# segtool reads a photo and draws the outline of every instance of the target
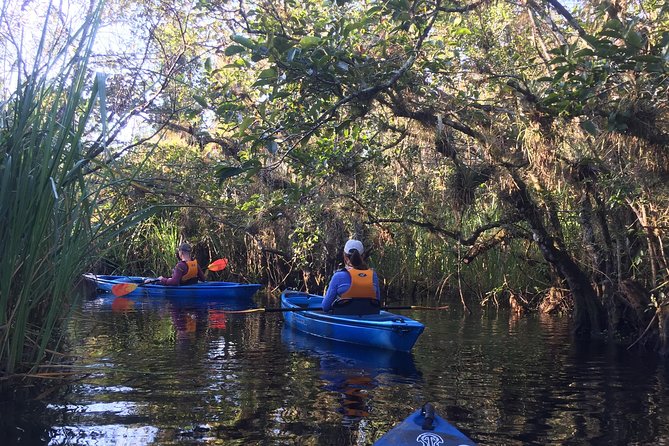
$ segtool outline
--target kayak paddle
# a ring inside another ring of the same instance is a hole
[[[140,286],[151,283],[155,283],[161,280],[156,278],[140,284],[136,283],[120,283],[112,286],[112,292],[116,297],[120,297],[130,293]]]
[[[310,307],[312,308],[258,308],[243,310],[224,310],[225,313],[235,314],[244,313],[279,312],[289,312],[312,311],[323,311],[322,308]],[[443,310],[448,309],[448,306],[433,307],[417,306],[383,306],[378,308],[381,310],[403,310],[410,309],[433,310]]]
[[[159,279],[153,279],[143,283],[120,283],[113,286],[111,290],[115,296],[120,297],[126,295],[130,293],[142,285],[159,282]],[[210,264],[207,269],[211,271],[220,271],[224,270],[227,266],[228,262],[228,258],[223,258],[215,261]]]
[[[227,258],[223,258],[217,260],[213,262],[208,266],[208,270],[213,271],[221,271],[225,269],[228,263],[228,259]]]

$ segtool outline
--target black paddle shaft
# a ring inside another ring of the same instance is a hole
[[[325,311],[321,308],[315,307],[307,307],[303,308],[299,307],[297,308],[264,308],[264,312],[289,312],[312,311]],[[393,310],[414,309],[410,306],[386,306],[384,307],[379,307],[380,310]]]

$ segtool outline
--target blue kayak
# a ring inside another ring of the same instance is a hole
[[[160,311],[166,309],[177,311],[186,311],[199,312],[218,311],[222,312],[243,310],[254,307],[255,305],[252,299],[244,299],[210,298],[206,296],[202,296],[197,298],[185,297],[154,298],[150,296],[125,295],[120,297],[115,296],[111,293],[105,292],[101,292],[95,296],[91,296],[83,303],[83,308],[90,310],[103,311],[125,310],[128,311]]]
[[[281,296],[281,309],[298,310],[283,312],[285,323],[292,328],[311,335],[334,340],[377,348],[409,352],[424,329],[424,325],[410,318],[385,311],[381,311],[377,314],[357,315],[334,315],[321,311],[323,296],[291,291],[284,291]]]
[[[422,408],[414,412],[402,422],[389,431],[372,445],[375,446],[396,446],[400,445],[405,446],[415,445],[420,446],[476,446],[474,442],[444,419],[435,413],[434,409],[431,404],[426,403]]]
[[[166,286],[158,284],[144,284],[145,277],[84,274],[85,278],[95,283],[98,289],[102,291],[111,292],[113,286],[118,284],[129,283],[141,284],[135,290],[127,294],[126,297],[189,297],[215,299],[249,299],[263,286],[259,284],[244,284],[233,282],[202,282],[192,285]]]

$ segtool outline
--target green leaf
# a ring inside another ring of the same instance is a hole
[[[567,67],[561,66],[561,67],[557,69],[554,75],[553,80],[556,81],[561,80],[565,74],[569,71],[569,68]]]
[[[587,35],[583,36],[583,39],[591,45],[594,46],[598,46],[600,45],[602,41],[596,37],[591,35]]]
[[[252,122],[253,124],[254,118],[251,116],[246,116],[242,121],[239,127],[238,134],[241,136],[244,132],[250,125]]]
[[[270,96],[272,100],[285,98],[288,97],[292,96],[292,94],[290,92],[286,91],[281,91],[274,93]]]
[[[343,33],[345,37],[346,36],[350,35],[351,31],[364,28],[365,22],[362,21],[356,22],[350,23],[344,27]]]
[[[625,42],[632,47],[636,49],[641,49],[643,46],[643,38],[638,32],[631,30],[626,34],[625,38]]]
[[[603,29],[619,30],[623,30],[623,25],[621,21],[616,19],[611,19],[613,20],[609,20],[604,24]]]
[[[666,65],[664,64],[652,63],[653,64],[648,64],[646,68],[646,71],[650,72],[659,73],[666,73],[667,69]]]
[[[247,170],[241,167],[225,166],[221,166],[216,171],[216,176],[218,177],[219,183],[218,181],[219,186],[227,179],[240,174]]]
[[[637,56],[633,57],[633,59],[639,62],[654,63],[661,63],[662,61],[661,57],[650,55],[639,55],[641,56]]]
[[[543,99],[543,103],[546,105],[557,103],[561,98],[557,93],[551,93]]]
[[[243,46],[250,49],[254,49],[256,46],[254,42],[250,39],[244,36],[237,34],[231,37],[231,38],[234,42],[238,43]]]
[[[241,53],[246,51],[246,48],[243,47],[239,45],[232,45],[226,48],[224,53],[226,56],[230,56]]]
[[[255,87],[265,86],[274,84],[276,79],[266,78],[262,79],[260,79],[253,83],[252,86]]]
[[[299,43],[300,47],[305,49],[319,45],[321,43],[321,39],[319,37],[313,36],[306,36],[301,39]]]
[[[222,115],[230,111],[237,110],[241,108],[238,104],[230,102],[228,102],[221,104],[216,110],[216,114],[218,115]]]
[[[259,73],[258,77],[262,79],[263,78],[267,79],[268,78],[275,78],[277,77],[277,73],[275,69],[273,68],[269,68],[264,70]]]
[[[244,168],[246,173],[246,177],[247,179],[259,172],[262,167],[262,165],[259,161],[255,159],[250,159],[252,160],[245,161],[242,165]]]
[[[582,49],[574,53],[574,57],[581,57],[590,56],[594,56],[595,54],[593,50],[589,48],[584,48],[586,49]]]
[[[203,97],[199,95],[193,95],[194,100],[200,105],[204,108],[207,108],[208,106],[207,100]]]
[[[590,120],[584,120],[586,121],[581,121],[580,124],[581,128],[590,134],[594,136],[596,136],[599,132],[595,124]]]

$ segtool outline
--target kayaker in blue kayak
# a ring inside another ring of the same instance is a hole
[[[182,243],[179,247],[177,255],[180,260],[175,267],[173,271],[172,277],[168,278],[161,276],[158,279],[160,284],[173,286],[178,285],[190,285],[198,283],[198,280],[204,282],[206,278],[203,271],[196,260],[191,257],[192,247],[187,243]]]
[[[322,310],[331,311],[336,314],[371,314],[379,312],[380,298],[380,291],[378,278],[376,272],[368,267],[362,256],[364,252],[364,245],[359,240],[348,240],[345,245],[343,258],[345,264],[345,268],[336,272],[331,279],[322,303]]]

